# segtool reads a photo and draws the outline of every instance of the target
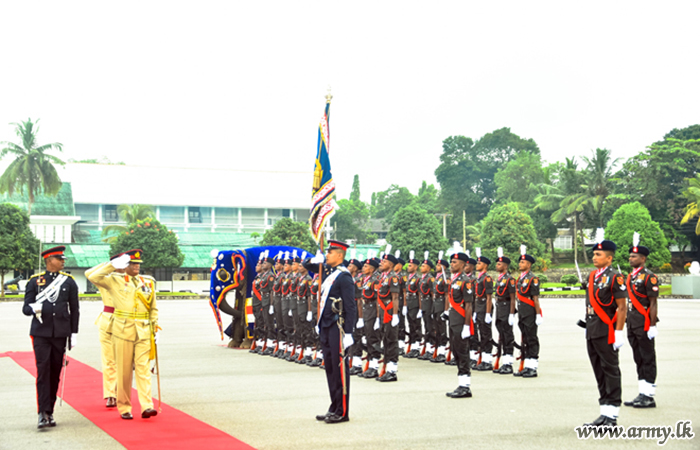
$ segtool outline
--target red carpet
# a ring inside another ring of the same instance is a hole
[[[249,449],[254,448],[215,428],[163,403],[161,412],[155,417],[146,420],[141,418],[137,392],[132,388],[132,406],[133,420],[124,420],[119,417],[116,408],[106,408],[102,399],[102,373],[68,356],[70,362],[67,369],[67,381],[64,394],[64,401],[128,449],[144,449],[153,450],[153,448],[182,449],[206,448],[208,450],[224,449],[228,450]],[[9,352],[0,353],[0,357],[8,356],[36,378],[36,367],[33,352]],[[154,407],[158,409],[158,402],[154,398]],[[62,390],[59,386],[59,397]]]

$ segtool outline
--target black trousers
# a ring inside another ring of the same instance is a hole
[[[470,360],[470,338],[464,339],[461,338],[462,327],[450,327],[450,348],[452,356],[456,360],[458,369],[458,375],[471,375]]]
[[[254,335],[254,340],[264,339],[266,335],[264,314],[263,313],[262,303],[254,303],[252,307],[255,320]]]
[[[514,337],[513,328],[508,323],[508,319],[510,312],[510,300],[506,301],[497,301],[496,308],[496,327],[499,334],[499,341],[502,347],[502,355],[513,355],[514,347]]]
[[[353,334],[353,338],[354,344],[347,349],[347,353],[349,358],[358,357],[362,357],[362,342],[363,332],[366,328],[374,325],[373,323],[371,324],[364,324],[363,328],[359,328],[355,327]]]
[[[295,325],[294,320],[294,311],[290,317],[289,312],[292,308],[291,307],[292,302],[291,298],[287,297],[282,299],[282,327],[284,330],[284,339],[288,346],[291,344],[294,345],[294,329]]]
[[[401,314],[402,312],[405,300],[401,297],[399,300],[399,315],[398,313],[399,320],[397,338],[399,340],[405,341],[406,335],[406,317]]]
[[[446,346],[448,341],[447,334],[447,322],[442,320],[440,317],[444,310],[444,299],[434,300],[433,305],[432,326],[433,332],[435,336],[435,345],[439,347],[440,346]]]
[[[398,363],[399,351],[398,342],[399,332],[400,334],[399,326],[393,327],[391,325],[391,320],[381,326],[382,335],[384,350],[384,364],[391,362],[394,363]]]
[[[523,357],[525,358],[538,359],[539,353],[539,340],[537,334],[538,327],[535,322],[535,314],[524,317],[520,315],[518,324],[521,331],[523,342]]]
[[[432,312],[433,304],[432,298],[428,297],[421,300],[422,319],[424,334],[424,338],[425,342],[436,346],[433,324]]]
[[[307,305],[302,303],[303,304],[297,304],[297,313],[295,317],[297,344],[302,346],[302,348],[310,347],[313,345],[311,333],[312,323],[307,321]]]
[[[486,312],[477,312],[477,319],[475,325],[475,344],[474,349],[480,352],[491,353],[493,345],[492,344],[492,324],[487,324],[485,321]]]
[[[633,352],[633,357],[637,368],[638,380],[643,380],[649,383],[654,384],[656,380],[657,371],[655,349],[655,339],[648,339],[647,333],[643,327],[631,328],[628,327],[627,332],[629,342]]]
[[[422,320],[416,317],[418,313],[419,309],[415,308],[416,309],[409,309],[407,317],[409,328],[409,343],[420,343],[422,339],[423,335],[422,330]]]
[[[320,337],[321,345],[324,357],[324,365],[331,402],[328,412],[342,416],[347,416],[349,412],[349,400],[350,382],[348,358],[341,358],[342,341],[340,337],[340,331],[336,323],[328,327],[320,328]],[[344,379],[345,393],[343,390],[343,381]]]
[[[67,337],[63,337],[49,338],[45,337],[33,336],[32,340],[37,370],[36,387],[37,393],[38,413],[42,412],[53,414],[61,374],[63,357],[66,350]]]
[[[587,349],[588,353],[597,383],[599,392],[599,405],[607,405],[620,406],[621,402],[621,374],[619,366],[619,352],[614,350],[612,344],[608,344],[608,336],[599,338],[591,339],[587,339]]]
[[[282,301],[281,297],[276,297],[273,302],[274,310],[274,314],[275,326],[272,328],[270,328],[274,333],[276,339],[281,342],[286,340],[286,332],[285,332],[283,315]]]

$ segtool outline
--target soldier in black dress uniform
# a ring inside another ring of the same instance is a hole
[[[264,323],[264,333],[265,344],[260,354],[266,356],[273,354],[275,342],[277,338],[277,332],[275,324],[275,307],[273,301],[273,289],[275,281],[275,276],[272,271],[272,266],[275,260],[266,253],[263,257],[262,262],[262,272],[259,277],[257,283],[257,289],[260,295],[262,308],[262,312]]]
[[[397,263],[397,258],[387,252],[382,259],[380,268],[381,272],[380,279],[376,284],[378,296],[377,307],[377,318],[375,322],[375,330],[381,327],[384,352],[385,373],[376,380],[386,382],[397,381],[399,349],[398,339],[399,311],[400,277],[393,269]]]
[[[377,290],[380,274],[378,270],[381,261],[377,258],[368,258],[363,265],[362,290],[362,308],[358,310],[359,317],[357,326],[363,329],[365,334],[367,350],[367,369],[359,376],[365,378],[377,378],[379,369],[379,359],[381,355],[381,341],[379,329],[379,320],[377,314],[377,301],[378,295]]]
[[[422,311],[420,307],[419,290],[420,277],[417,272],[420,262],[415,258],[412,250],[409,256],[404,295],[405,302],[403,307],[408,324],[408,340],[410,348],[405,357],[410,358],[418,358],[421,354],[420,344],[422,339]]]
[[[273,303],[269,309],[275,320],[276,351],[271,355],[278,358],[284,356],[286,348],[286,331],[284,325],[284,317],[282,303],[283,294],[282,289],[283,284],[286,278],[286,274],[284,271],[284,256],[281,251],[275,259],[275,279],[273,285],[273,293],[272,297]]]
[[[398,341],[399,355],[403,356],[405,353],[405,347],[407,334],[406,331],[407,313],[405,300],[407,276],[407,271],[403,269],[406,265],[405,260],[400,257],[400,250],[396,250],[395,256],[397,261],[393,270],[397,274],[399,281],[398,307],[400,312],[399,316],[398,333]]]
[[[282,297],[282,317],[285,339],[284,343],[282,346],[283,353],[280,357],[281,359],[290,360],[294,347],[294,325],[292,307],[292,283],[293,279],[292,266],[292,259],[290,253],[285,251],[284,268],[284,274],[282,280],[282,285],[281,289]]]
[[[537,377],[539,350],[538,327],[542,322],[542,312],[539,301],[540,280],[529,270],[535,261],[534,257],[526,253],[526,247],[521,245],[521,256],[519,260],[519,268],[521,273],[516,284],[517,307],[519,318],[518,324],[521,331],[522,341],[521,357],[524,361],[524,369],[514,374],[514,376],[529,378]]]
[[[469,258],[465,253],[457,252],[452,255],[450,260],[451,270],[450,286],[448,296],[449,303],[445,305],[446,309],[443,315],[443,321],[445,317],[449,319],[451,352],[458,368],[458,387],[452,392],[445,393],[450,398],[462,398],[471,397],[470,380],[471,373],[469,352],[470,338],[474,332],[474,324],[472,318],[474,295],[474,288],[473,283],[463,271]]]
[[[252,309],[255,320],[254,333],[254,344],[248,352],[260,354],[263,352],[265,331],[264,316],[262,306],[261,295],[259,291],[260,277],[261,279],[264,252],[261,252],[255,267],[256,275],[253,280],[252,285]]]
[[[318,325],[321,343],[325,357],[325,369],[329,391],[331,399],[331,404],[326,414],[316,416],[316,420],[322,420],[328,423],[337,423],[349,421],[349,402],[350,380],[348,359],[345,355],[345,350],[353,344],[352,333],[357,319],[357,315],[353,280],[346,268],[342,266],[348,245],[339,241],[330,240],[324,268],[321,298],[321,314],[318,321]],[[318,262],[311,260],[306,269],[313,270],[314,266],[318,271]]]
[[[629,250],[629,261],[633,271],[627,278],[626,285],[630,300],[628,304],[627,323],[627,333],[636,366],[639,386],[639,395],[632,401],[624,402],[625,406],[632,406],[636,408],[646,408],[655,407],[656,372],[655,339],[658,333],[656,325],[657,321],[659,286],[658,277],[644,265],[651,251],[646,247],[638,245],[639,236],[636,232],[633,246]]]
[[[440,251],[436,265],[436,274],[433,289],[433,309],[432,311],[434,331],[436,338],[435,344],[437,348],[437,352],[431,362],[438,363],[447,363],[446,355],[447,351],[446,348],[448,340],[447,335],[447,325],[446,321],[440,318],[446,308],[445,300],[450,286],[449,277],[445,271],[450,269],[450,265],[447,261],[443,259],[443,252]]]
[[[492,308],[493,280],[487,272],[488,267],[491,263],[490,259],[480,254],[480,249],[477,249],[475,289],[475,297],[476,331],[478,335],[479,353],[478,358],[480,362],[474,369],[481,371],[493,371],[492,350]]]
[[[318,273],[314,273],[310,286],[310,294],[309,299],[310,305],[310,309],[312,313],[312,324],[318,323],[318,300],[319,286]],[[316,351],[312,362],[306,364],[312,367],[323,367],[323,352],[321,348],[320,337],[315,326],[312,326],[313,340]]]
[[[431,273],[434,265],[429,259],[429,252],[425,251],[424,258],[420,265],[419,294],[419,300],[420,318],[422,318],[423,324],[425,344],[422,355],[417,359],[424,360],[432,360],[435,354],[437,346],[436,342],[434,320],[432,316],[433,310],[433,292],[435,279]]]
[[[351,361],[350,375],[358,375],[362,373],[362,342],[364,323],[359,321],[361,320],[358,316],[358,320],[353,335],[354,344],[348,350],[348,356]],[[349,261],[348,270],[353,278],[355,289],[355,299],[359,317],[359,312],[362,307],[361,292],[362,294],[362,275],[361,271],[364,264],[359,260],[355,258],[355,249],[351,249],[352,257]]]
[[[619,366],[619,349],[624,343],[624,327],[627,309],[626,304],[627,292],[623,275],[613,269],[611,265],[616,249],[616,244],[603,238],[602,229],[599,229],[597,243],[594,247],[593,263],[596,268],[582,284],[586,290],[586,338],[588,355],[596,378],[599,394],[600,416],[592,422],[584,425],[595,426],[616,426],[621,402],[621,374]]]
[[[475,369],[478,363],[478,354],[479,343],[476,324],[476,314],[474,306],[472,304],[472,320],[474,323],[474,328],[470,337],[470,349],[469,353],[470,357],[470,368]],[[471,285],[473,291],[476,280],[475,268],[477,261],[471,257],[468,250],[466,251],[467,259],[463,272],[466,277],[466,279]]]
[[[38,414],[38,429],[57,426],[53,415],[67,343],[70,349],[76,345],[79,322],[79,308],[78,287],[72,276],[61,271],[65,266],[64,245],[42,251],[47,270],[31,277],[26,286],[23,308],[23,313],[28,316],[33,316],[30,331],[37,369],[36,383]]]
[[[299,335],[299,344],[301,349],[296,358],[296,362],[300,364],[309,364],[313,359],[312,355],[313,337],[313,314],[310,308],[311,306],[309,301],[311,277],[309,276],[308,271],[302,264],[299,264],[298,271],[297,294],[297,323],[296,327]],[[303,252],[301,258],[302,262],[306,257],[306,252]]]
[[[516,286],[516,280],[512,277],[508,271],[509,266],[511,262],[509,258],[503,255],[503,250],[499,247],[496,265],[496,269],[498,273],[495,290],[496,306],[496,325],[499,335],[499,344],[502,352],[500,362],[500,367],[494,370],[494,373],[503,374],[512,374],[514,360],[513,356],[514,346],[514,336],[513,331],[515,308],[516,302],[515,298]]]

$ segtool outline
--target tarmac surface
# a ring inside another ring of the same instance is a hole
[[[313,416],[327,412],[329,401],[324,371],[228,348],[220,339],[211,310],[204,300],[163,300],[159,302],[160,322],[163,329],[159,349],[163,402],[260,449],[436,449],[510,449],[609,448],[644,449],[659,447],[655,440],[578,440],[574,428],[599,416],[597,389],[586,351],[582,329],[574,325],[584,314],[583,299],[541,299],[545,320],[539,331],[541,347],[538,379],[523,379],[483,372],[472,372],[472,399],[449,399],[444,394],[457,386],[456,367],[400,358],[397,383],[383,383],[351,377],[350,422],[334,425],[317,422]],[[657,408],[645,410],[621,407],[619,426],[674,426],[678,420],[691,420],[695,437],[689,440],[667,440],[664,448],[700,448],[700,361],[699,300],[661,300],[657,357],[658,369]],[[0,449],[114,449],[125,448],[65,402],[54,413],[58,427],[37,432],[34,378],[9,358],[0,359]],[[33,350],[28,336],[30,319],[21,313],[21,302],[4,302],[0,304],[0,352]],[[102,307],[99,301],[82,301],[78,345],[69,355],[99,370],[101,365],[97,326],[93,324]],[[637,376],[628,342],[620,351],[624,401],[637,396]],[[167,421],[166,414],[149,420]]]

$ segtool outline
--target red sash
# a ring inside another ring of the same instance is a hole
[[[104,306],[103,311],[103,312],[110,313],[114,313],[115,309],[114,307],[106,306]]]
[[[630,298],[633,305],[638,312],[643,316],[645,320],[644,325],[644,330],[648,331],[650,327],[650,320],[648,311],[641,303],[637,298],[635,294],[643,298],[647,298],[647,296],[639,293],[635,290],[633,285],[631,282],[631,274],[629,274],[626,283]]]
[[[257,299],[261,301],[261,294],[257,286],[257,283],[254,282],[253,285],[253,294]]]
[[[385,305],[383,301],[382,301],[377,302],[384,312],[383,319],[383,323],[387,323],[391,321],[393,314],[393,301],[394,300],[390,301],[388,305]],[[391,314],[389,311],[391,308]]]
[[[519,300],[524,303],[527,304],[532,307],[535,308],[535,303],[533,302],[535,301],[530,298],[526,297],[520,293],[520,286],[518,286],[516,290],[516,295],[518,299]],[[529,280],[527,290],[525,290],[525,292],[529,292],[531,280]],[[543,316],[543,312],[541,306],[540,309],[539,314]]]
[[[595,293],[595,289],[594,285],[595,279],[595,272],[591,272],[589,279],[588,290],[589,296],[589,300],[596,314],[602,322],[608,325],[609,329],[608,343],[612,345],[615,341],[615,325],[617,317],[617,310],[611,320],[602,308],[600,300]]]
[[[448,297],[451,308],[455,310],[458,314],[465,318],[466,322],[466,312],[463,306],[462,306],[455,301],[453,297],[451,285],[450,285]],[[474,333],[474,328],[473,317],[470,316],[469,319],[470,333],[473,337]]]

